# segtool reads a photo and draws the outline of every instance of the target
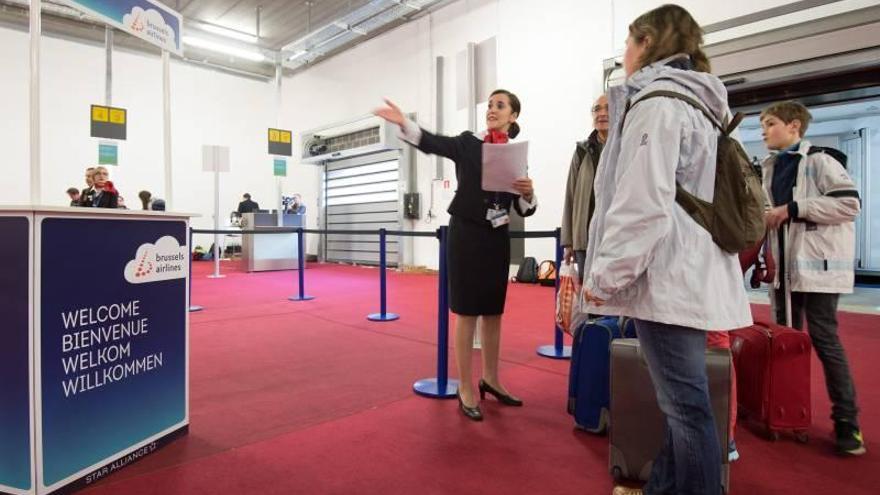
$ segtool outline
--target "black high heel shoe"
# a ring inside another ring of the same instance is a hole
[[[485,399],[486,392],[492,395],[503,404],[511,406],[519,407],[523,406],[523,401],[516,397],[511,395],[505,394],[496,389],[487,383],[484,379],[479,380],[479,389],[481,400]]]
[[[474,421],[483,421],[483,416],[478,404],[476,407],[469,407],[465,405],[462,399],[460,393],[457,396],[459,404],[459,408],[464,415],[468,418]]]

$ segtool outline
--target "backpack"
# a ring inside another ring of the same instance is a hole
[[[829,147],[815,146],[811,146],[808,150],[807,154],[812,155],[816,153],[823,153],[828,155],[834,159],[842,165],[844,169],[847,169],[847,165],[848,159],[847,155],[841,151],[834,148]]]
[[[520,265],[516,276],[513,280],[514,282],[525,283],[538,283],[538,271],[537,262],[534,257],[525,257]]]
[[[543,286],[555,286],[557,274],[556,265],[554,261],[548,260],[543,260],[538,268],[537,279],[538,283]]]
[[[760,179],[753,168],[742,146],[731,134],[744,117],[742,113],[736,113],[730,121],[719,122],[702,104],[690,97],[673,91],[657,90],[649,93],[633,102],[628,102],[622,119],[621,130],[627,114],[638,102],[655,97],[669,97],[683,101],[703,113],[720,132],[717,145],[716,172],[714,191],[714,201],[710,203],[700,199],[686,191],[677,182],[675,200],[697,223],[711,234],[714,242],[726,252],[737,253],[758,243],[764,236],[766,228],[764,221],[764,209],[765,201]]]

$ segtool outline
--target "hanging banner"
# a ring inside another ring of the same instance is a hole
[[[64,0],[62,1],[132,35],[178,55],[183,56],[181,28],[183,24],[183,17],[160,2],[153,0]]]

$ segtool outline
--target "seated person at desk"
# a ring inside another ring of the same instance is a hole
[[[75,187],[69,187],[66,192],[70,199],[70,206],[80,206],[80,200],[81,194],[80,190]]]
[[[288,205],[286,213],[302,215],[306,215],[306,208],[299,193],[295,193],[292,197],[290,204]]]
[[[256,212],[259,208],[259,204],[256,202],[251,200],[251,196],[248,192],[243,195],[244,201],[240,202],[237,211],[240,214]]]
[[[109,172],[104,166],[99,166],[94,168],[91,176],[93,193],[85,196],[81,198],[81,206],[103,208],[118,208],[118,193],[113,184],[109,179]]]

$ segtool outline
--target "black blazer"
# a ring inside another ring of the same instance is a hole
[[[250,213],[254,212],[259,209],[258,203],[249,199],[239,203],[238,209],[238,213]]]
[[[458,187],[447,211],[452,215],[491,225],[486,219],[487,210],[496,203],[511,212],[511,206],[522,217],[531,216],[536,210],[535,206],[523,212],[519,204],[519,195],[506,192],[491,192],[482,190],[482,149],[483,141],[468,131],[454,137],[436,135],[422,129],[421,139],[417,147],[423,152],[443,156],[455,162]]]
[[[85,207],[112,208],[118,208],[118,193],[107,191],[103,191],[99,196],[94,189],[83,190],[79,205]],[[97,204],[95,204],[96,198],[97,200]]]

